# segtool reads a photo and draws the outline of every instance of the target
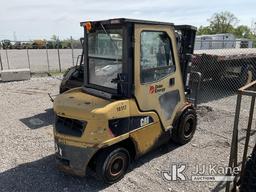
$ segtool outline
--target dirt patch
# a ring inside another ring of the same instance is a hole
[[[201,105],[202,106],[198,106],[197,110],[196,110],[198,115],[202,117],[207,115],[208,113],[213,111],[213,108],[209,106],[205,106]]]

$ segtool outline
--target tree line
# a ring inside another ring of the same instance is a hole
[[[255,29],[256,23],[253,23],[253,25],[251,28],[246,25],[239,25],[239,20],[233,13],[226,11],[221,11],[223,12],[215,13],[210,19],[206,20],[208,21],[208,25],[206,26],[201,26],[198,28],[197,35],[217,34],[222,33],[230,33],[234,34],[237,38],[247,38],[256,41],[256,33]]]

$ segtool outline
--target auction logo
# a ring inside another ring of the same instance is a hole
[[[200,182],[203,181],[212,181],[216,182],[223,181],[233,181],[234,179],[234,175],[240,174],[239,173],[239,167],[234,167],[234,168],[223,166],[219,166],[215,164],[213,166],[212,164],[206,165],[205,164],[201,165],[198,164],[191,168],[193,168],[193,169],[191,173],[191,177],[187,177],[186,173],[185,173],[187,169],[187,165],[185,164],[173,164],[170,166],[170,170],[165,170],[161,172],[162,178],[166,181],[185,181],[187,180]]]
[[[184,173],[183,173],[186,169],[186,165],[184,164],[173,164],[170,168],[170,170],[168,171],[162,171],[162,176],[164,180],[169,181],[177,181],[177,180],[181,181],[185,181],[186,179],[186,177]]]

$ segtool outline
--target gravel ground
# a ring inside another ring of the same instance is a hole
[[[28,81],[5,83],[0,83],[0,105],[2,110],[0,112],[0,142],[1,146],[0,151],[0,191],[97,191],[101,190],[106,191],[170,191],[174,192],[187,191],[193,192],[206,191],[223,191],[223,183],[211,182],[173,181],[165,181],[162,177],[162,171],[166,171],[170,170],[170,165],[174,163],[185,163],[188,167],[186,171],[187,176],[190,177],[192,172],[197,164],[225,166],[228,162],[234,117],[234,113],[236,97],[230,96],[227,103],[223,100],[216,100],[200,106],[198,110],[198,124],[197,131],[192,141],[186,145],[180,147],[175,145],[171,142],[149,153],[141,158],[133,164],[130,172],[120,181],[110,186],[103,185],[91,177],[81,178],[66,175],[60,172],[55,168],[53,135],[52,130],[53,117],[52,106],[47,93],[57,94],[60,80],[56,78],[48,78],[34,78]],[[244,129],[247,124],[247,118],[248,106],[245,104],[243,108],[240,120],[240,132],[242,137],[245,133]],[[248,97],[244,102],[248,104]],[[241,138],[241,144],[245,140]],[[244,145],[240,144],[239,149]]]

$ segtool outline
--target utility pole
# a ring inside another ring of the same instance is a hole
[[[15,30],[13,33],[13,38],[16,43],[17,39],[17,38]]]
[[[58,58],[59,68],[59,72],[63,71],[62,70],[61,67],[60,54],[60,49],[59,51],[60,47],[60,41],[58,36],[57,41],[57,50]]]
[[[72,35],[70,38],[71,44],[72,58],[72,63],[74,67],[74,53],[73,40]]]
[[[251,28],[251,30],[255,36],[256,34],[256,20],[254,18],[252,21]]]
[[[1,56],[1,52],[0,53],[0,65],[1,69],[0,67],[1,71],[3,70],[3,65]],[[1,51],[1,48],[0,50]]]

